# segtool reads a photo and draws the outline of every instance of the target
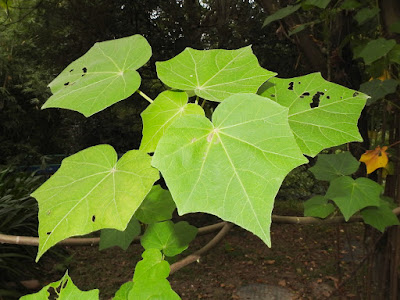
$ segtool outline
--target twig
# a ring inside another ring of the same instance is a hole
[[[282,224],[328,224],[345,223],[362,222],[363,220],[362,216],[353,216],[346,222],[343,217],[339,216],[325,219],[321,219],[313,217],[282,216],[276,215],[272,215],[272,222]],[[39,246],[39,238],[37,237],[20,236],[1,234],[0,232],[0,244],[13,244],[26,245]],[[96,238],[69,238],[62,241],[57,244],[62,245],[71,245],[75,246],[92,245],[99,244],[100,238]],[[225,222],[220,222],[215,224],[199,228],[198,235],[211,233],[219,229],[224,226]],[[393,209],[393,213],[398,216],[400,215],[400,207],[396,207],[398,208]],[[137,236],[134,241],[140,240],[141,236]]]
[[[140,96],[141,96],[145,99],[150,103],[153,103],[153,100],[148,96],[146,94],[139,90],[137,90]]]
[[[192,254],[189,255],[183,259],[175,263],[170,266],[170,275],[174,273],[180,269],[194,262],[199,260],[201,256],[216,246],[230,230],[234,225],[231,223],[224,222],[225,224],[215,237],[211,240],[203,247],[197,251]]]

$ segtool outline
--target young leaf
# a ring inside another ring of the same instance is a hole
[[[295,167],[307,162],[297,145],[288,124],[287,109],[272,101],[254,94],[237,94],[228,98],[217,107],[213,115],[213,124],[205,117],[194,115],[185,116],[172,124],[159,142],[152,162],[162,173],[180,213],[199,212],[211,213],[245,228],[258,236],[270,246],[270,231],[271,215],[275,196],[285,176]]]
[[[319,154],[318,159],[315,165],[309,169],[314,175],[316,179],[320,180],[329,181],[341,176],[351,175],[352,173],[356,172],[360,164],[351,154],[350,152],[342,152],[344,153],[332,154]]]
[[[99,300],[99,290],[96,289],[88,291],[80,291],[74,284],[69,276],[67,271],[61,280],[49,284],[42,288],[38,293],[32,294],[27,295],[20,298],[22,300],[35,300],[54,299],[54,296],[50,295],[50,290],[53,295],[56,294],[58,299],[71,299],[94,300]]]
[[[380,206],[380,194],[382,193],[383,187],[377,183],[369,179],[362,177],[355,180],[348,176],[344,176],[333,180],[331,182],[325,197],[334,201],[339,208],[345,218],[346,221],[357,211],[369,206]]]
[[[199,105],[187,103],[188,101],[188,96],[186,92],[172,91],[165,91],[158,96],[141,114],[143,121],[143,137],[141,142],[140,149],[147,152],[154,152],[159,140],[162,136],[167,128],[176,120],[183,116],[183,115],[192,114],[204,115],[204,111]]]
[[[361,155],[360,162],[364,162],[367,168],[367,174],[373,173],[376,169],[380,168],[384,168],[387,166],[388,162],[388,156],[386,152],[386,151],[388,147],[384,145],[381,149],[379,145],[378,147],[377,147],[373,150],[368,150],[363,154]]]
[[[130,291],[127,299],[144,300],[152,299],[179,300],[180,298],[171,288],[169,282],[165,279],[169,276],[170,268],[168,262],[163,260],[161,252],[156,249],[148,249],[142,253],[143,260],[137,263],[133,279],[133,286]]]
[[[295,5],[290,5],[286,7],[280,9],[271,15],[266,18],[262,26],[263,27],[264,27],[271,23],[275,21],[280,20],[292,14],[298,10],[301,6],[302,5],[299,4]]]
[[[117,153],[110,145],[99,145],[84,150],[64,159],[59,170],[31,195],[37,199],[39,206],[39,244],[37,261],[44,252],[59,241],[72,236],[86,234],[104,228],[114,228],[120,230],[124,230],[134,213],[150,190],[153,184],[159,177],[159,172],[150,166],[151,158],[144,152],[137,150],[128,151],[117,163]]]
[[[362,45],[358,46],[354,49],[354,58],[363,58],[366,65],[368,65],[379,59],[389,53],[390,50],[396,45],[396,41],[392,39],[391,40],[387,40],[383,38],[378,39],[369,41],[366,45]]]
[[[357,21],[358,25],[362,25],[363,24],[367,21],[378,15],[378,14],[380,11],[381,10],[377,7],[373,7],[375,8],[363,8],[357,12],[357,13],[354,17],[355,20]]]
[[[240,93],[256,93],[261,84],[277,74],[262,68],[259,64],[256,56],[254,55],[250,46],[235,50],[196,50],[191,48],[187,48],[182,52],[170,60],[156,63],[158,77],[167,85],[173,88],[188,91],[193,91],[196,95],[205,99],[220,102],[233,94]]]
[[[134,36],[113,40],[97,43],[84,55],[72,63],[55,79],[49,85],[53,94],[42,107],[42,109],[53,107],[63,108],[78,111],[87,117],[92,115],[133,94],[139,87],[142,79],[136,70],[145,64],[151,56],[151,48],[145,38],[139,35]]]
[[[358,119],[368,97],[367,95],[361,93],[327,81],[323,79],[319,72],[307,75],[289,79],[273,78],[261,87],[259,92],[263,96],[273,100],[282,105],[289,108],[289,123],[298,144],[303,153],[310,156],[314,156],[324,149],[330,147],[353,141],[362,141],[357,126]]]
[[[190,242],[194,239],[197,233],[197,228],[188,224],[188,223],[183,221],[175,224],[171,221],[162,222],[149,225],[146,231],[141,240],[141,244],[145,249],[149,249],[154,248],[162,251],[164,255],[172,257],[179,254],[185,250],[188,246]]]
[[[365,223],[370,225],[382,232],[384,232],[385,228],[394,225],[400,225],[398,218],[392,211],[387,202],[381,199],[379,207],[367,207],[360,211]]]
[[[100,250],[106,249],[115,246],[117,246],[121,248],[126,251],[134,239],[136,237],[140,234],[141,230],[140,224],[139,224],[138,220],[132,217],[125,230],[121,231],[114,229],[105,229],[101,230],[100,238],[99,249]]]
[[[143,223],[148,224],[154,223],[171,219],[172,218],[172,214],[176,207],[171,195],[169,191],[163,189],[158,185],[153,186],[151,190],[144,200],[141,205],[135,213],[135,217]]]
[[[112,300],[126,300],[130,299],[128,297],[129,293],[133,286],[133,281],[129,281],[129,282],[124,283],[119,289],[116,293]]]
[[[311,217],[325,218],[334,212],[335,208],[333,204],[328,202],[328,199],[323,196],[319,195],[313,197],[305,202],[304,203],[304,216]]]

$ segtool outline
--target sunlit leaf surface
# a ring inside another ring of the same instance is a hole
[[[193,91],[198,96],[205,99],[219,102],[236,93],[256,93],[261,84],[276,74],[261,67],[258,62],[257,58],[253,53],[250,46],[235,50],[196,50],[191,48],[187,48],[178,55],[167,61],[156,63],[158,76],[164,83],[172,88],[189,91]]]
[[[218,106],[213,115],[212,123],[206,117],[191,115],[185,116],[173,123],[161,139],[151,163],[161,171],[176,203],[180,214],[192,212],[207,212],[218,216],[225,220],[230,221],[256,234],[270,246],[270,231],[271,215],[274,199],[284,177],[295,167],[307,162],[297,145],[288,124],[287,109],[272,101],[254,94],[237,94],[227,99]]]
[[[117,161],[117,153],[110,145],[99,145],[84,150],[64,159],[59,170],[54,175],[31,195],[37,199],[39,206],[39,245],[37,261],[45,251],[58,242],[71,236],[87,234],[93,231],[105,228],[114,228],[121,231],[125,229],[132,216],[142,202],[154,183],[159,177],[158,171],[150,166],[151,158],[145,153],[138,150],[129,151]]]
[[[53,107],[63,108],[78,111],[87,117],[92,115],[133,94],[139,87],[142,79],[136,70],[145,64],[151,56],[151,48],[145,38],[139,35],[134,36],[113,40],[97,43],[84,55],[72,63],[55,79],[49,85],[53,94],[42,107],[42,109]]]
[[[304,76],[289,79],[273,78],[260,88],[261,95],[271,99],[285,107],[289,108],[289,124],[295,136],[296,140],[304,154],[314,156],[324,149],[330,147],[336,146],[347,142],[358,141],[362,141],[357,126],[358,119],[368,97],[367,95],[361,93],[324,80],[318,72]]]

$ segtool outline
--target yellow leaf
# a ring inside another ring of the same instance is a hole
[[[369,174],[379,168],[383,168],[387,166],[388,162],[388,156],[386,152],[386,151],[388,147],[386,146],[382,147],[378,146],[373,150],[368,150],[363,154],[362,155],[359,161],[365,163],[367,167],[367,174]]]

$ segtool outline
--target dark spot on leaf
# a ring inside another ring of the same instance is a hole
[[[330,99],[330,96],[325,97],[328,99]]]
[[[92,223],[93,221],[94,223],[96,218],[94,214],[92,217]]]
[[[298,84],[301,84],[301,82],[298,82]]]
[[[82,71],[85,73],[87,73],[87,68],[85,67],[81,69],[83,70]]]
[[[293,88],[294,82],[290,82],[289,85],[288,90],[293,90]]]
[[[325,94],[322,92],[318,92],[313,95],[312,102],[310,103],[310,107],[313,108],[314,108],[318,107],[320,102],[320,97]]]
[[[67,280],[63,283],[62,288],[63,289],[65,289],[67,285],[68,281],[68,279],[65,279]]]
[[[275,97],[275,95],[273,94],[269,95],[272,97]]]
[[[50,232],[47,232],[47,235],[50,235],[51,234],[51,230]]]
[[[300,98],[304,98],[306,96],[310,96],[310,93],[308,92],[304,92],[301,96],[300,94]]]
[[[74,71],[74,69],[72,69],[68,72],[70,72]]]
[[[64,83],[64,86],[68,86],[69,84],[69,82]]]
[[[359,95],[359,92],[354,92],[353,95],[353,97],[355,97]]]
[[[87,74],[83,74],[81,75],[82,77],[86,75]]]

